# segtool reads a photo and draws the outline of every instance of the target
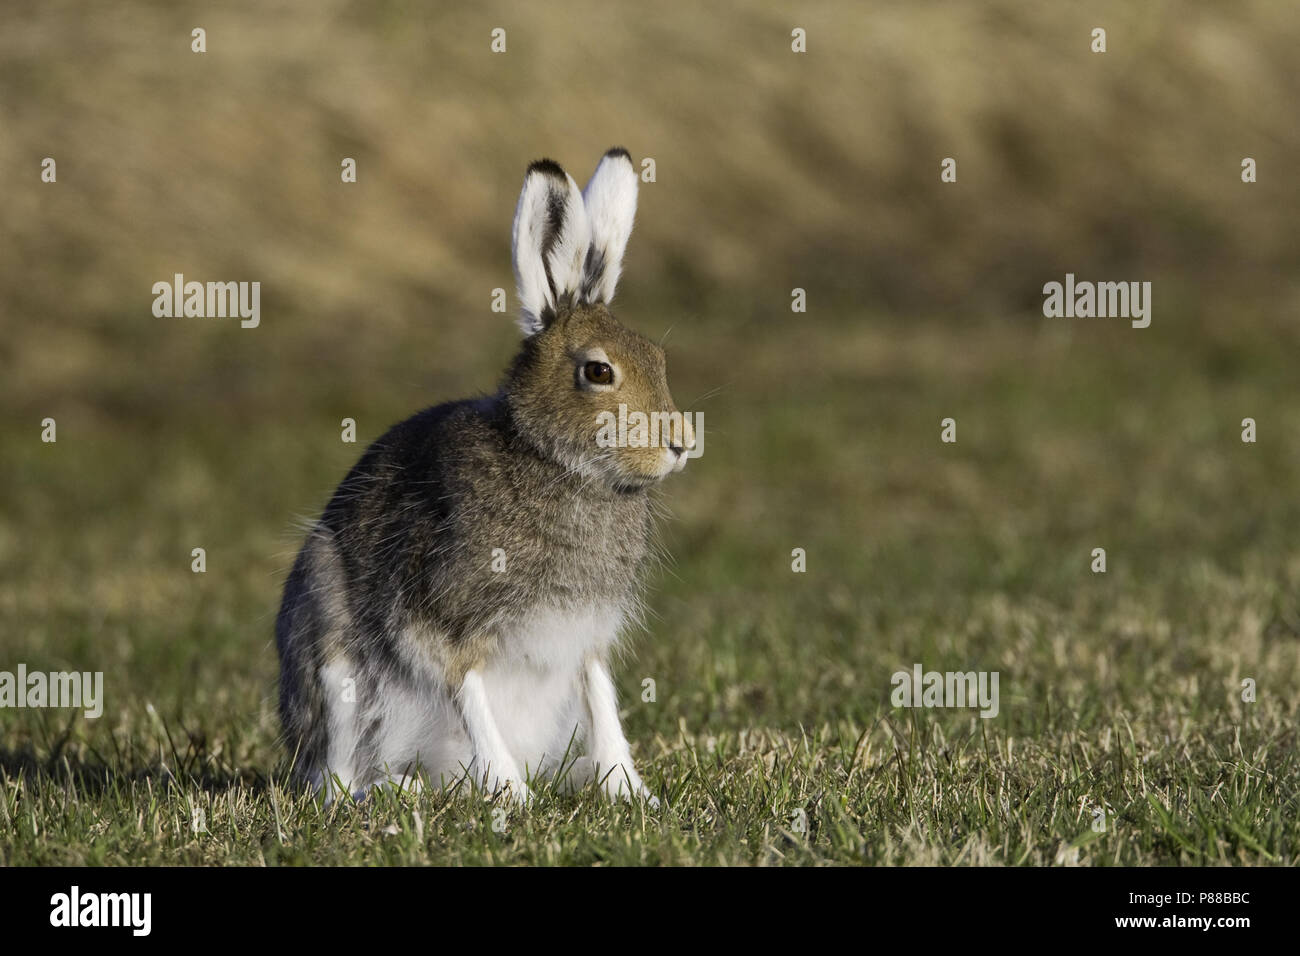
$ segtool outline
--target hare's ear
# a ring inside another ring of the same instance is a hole
[[[555,162],[543,159],[531,164],[527,172],[517,207],[513,227],[513,265],[522,306],[521,326],[527,336],[541,331],[553,321],[558,311],[577,300],[590,241],[590,229],[582,197],[576,183]]]
[[[580,301],[608,303],[613,297],[620,274],[622,260],[633,225],[636,209],[638,178],[628,151],[615,147],[606,153],[583,192],[587,217],[590,223],[591,243],[584,265]]]

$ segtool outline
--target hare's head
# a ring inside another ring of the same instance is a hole
[[[638,178],[627,151],[613,148],[602,159],[584,191],[553,161],[541,160],[528,167],[513,227],[513,261],[522,307],[523,346],[509,374],[504,391],[519,429],[541,452],[572,471],[599,480],[617,491],[641,491],[684,465],[695,438],[689,421],[677,411],[668,388],[663,348],[619,323],[609,310],[635,213]]]

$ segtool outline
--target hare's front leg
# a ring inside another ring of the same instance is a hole
[[[466,673],[457,696],[458,708],[469,738],[473,756],[469,770],[474,783],[482,785],[492,793],[508,787],[511,801],[527,804],[531,801],[532,795],[498,728],[481,674],[475,669]]]
[[[591,764],[594,776],[609,797],[625,799],[638,798],[645,799],[653,807],[658,807],[659,801],[644,785],[634,766],[630,751],[630,746],[621,727],[614,684],[605,663],[598,656],[592,655],[587,661],[584,670],[584,689],[588,720],[587,757]]]

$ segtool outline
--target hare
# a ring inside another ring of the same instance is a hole
[[[669,395],[663,348],[620,324],[609,311],[635,214],[638,177],[626,150],[612,149],[602,158],[584,191],[550,159],[534,162],[527,170],[513,225],[513,262],[521,304],[522,345],[496,395],[430,407],[392,428],[369,447],[339,487],[308,535],[287,580],[275,630],[281,663],[280,710],[295,775],[331,800],[344,791],[361,797],[375,785],[464,784],[517,801],[530,801],[529,777],[585,786],[595,780],[610,797],[656,801],[637,774],[621,723],[610,667],[622,630],[640,615],[639,578],[650,547],[653,515],[648,490],[685,465],[696,438]],[[678,427],[672,439],[627,448],[599,441],[598,423],[630,410],[664,415]]]

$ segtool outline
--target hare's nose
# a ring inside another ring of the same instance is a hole
[[[670,445],[669,448],[676,457],[680,458],[685,452],[685,447],[678,445]]]

